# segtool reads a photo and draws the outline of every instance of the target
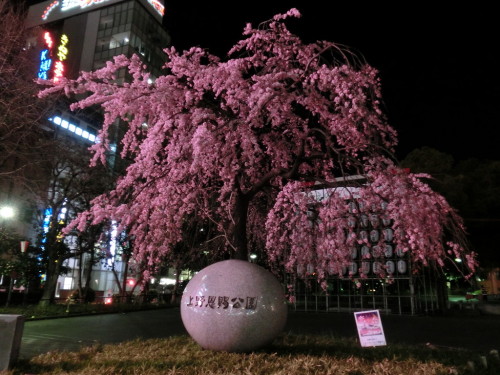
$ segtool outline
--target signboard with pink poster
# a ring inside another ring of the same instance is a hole
[[[386,345],[386,341],[384,332],[380,316],[379,310],[372,310],[368,311],[362,311],[354,313],[357,329],[361,345],[363,347],[383,346]]]

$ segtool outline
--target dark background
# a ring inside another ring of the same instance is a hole
[[[330,1],[300,1],[235,2],[231,5],[217,5],[218,2],[201,2],[195,5],[184,1],[166,1],[165,25],[170,29],[173,45],[180,49],[196,46],[204,47],[222,57],[239,38],[246,22],[256,25],[295,6],[304,16],[297,21],[289,22],[290,29],[307,41],[328,40],[349,46],[353,50],[364,56],[368,63],[380,71],[386,112],[390,124],[399,131],[400,144],[397,150],[400,158],[416,147],[430,146],[451,154],[458,160],[471,157],[498,159],[499,130],[497,117],[499,77],[497,62],[493,55],[498,47],[498,29],[495,25],[493,9],[454,5],[438,9],[421,2],[407,2],[389,7],[368,6],[355,1],[348,5]]]

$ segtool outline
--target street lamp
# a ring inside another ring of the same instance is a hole
[[[4,206],[0,207],[0,218],[5,219],[9,219],[14,217],[15,215],[15,211],[13,207],[9,206]]]

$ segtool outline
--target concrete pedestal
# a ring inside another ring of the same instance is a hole
[[[24,317],[21,315],[4,315],[0,314],[0,371],[7,370],[19,357],[21,341],[24,327]]]

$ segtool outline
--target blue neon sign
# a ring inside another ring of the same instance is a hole
[[[38,74],[38,78],[47,80],[48,78],[48,73],[50,70],[52,62],[52,59],[50,58],[49,51],[50,50],[46,49],[41,51],[40,56],[40,65]]]

